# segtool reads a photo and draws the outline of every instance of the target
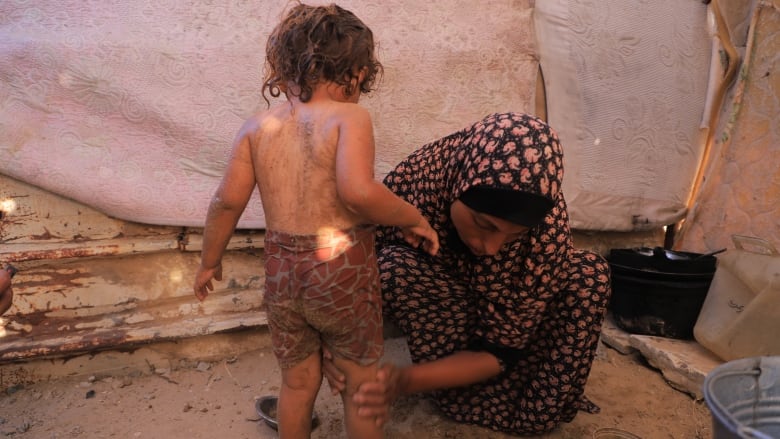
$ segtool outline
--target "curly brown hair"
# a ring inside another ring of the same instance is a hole
[[[373,32],[353,13],[335,4],[324,6],[310,6],[298,2],[275,28],[268,38],[266,49],[266,67],[262,95],[270,106],[266,91],[273,97],[278,97],[282,92],[295,93],[286,86],[290,83],[297,85],[297,95],[302,102],[309,102],[314,88],[320,81],[329,81],[345,87],[345,94],[352,95],[357,84],[361,93],[369,93],[373,88],[375,80],[384,73],[381,63],[376,59]],[[362,82],[356,84],[362,69],[366,72]]]

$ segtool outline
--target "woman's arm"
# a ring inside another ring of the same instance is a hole
[[[359,412],[360,416],[375,417],[380,424],[389,420],[389,405],[400,396],[439,389],[459,387],[483,381],[500,374],[500,364],[495,356],[487,352],[462,351],[434,361],[401,367],[388,364],[381,367],[377,374],[377,380],[363,383],[353,397],[355,402],[360,406]],[[334,393],[342,390],[340,386],[344,378],[329,360],[330,353],[324,352],[324,372]]]
[[[402,385],[400,395],[406,395],[438,389],[460,387],[487,380],[500,373],[500,364],[495,356],[487,352],[461,351],[435,361],[424,363],[416,364],[407,368],[400,381]]]
[[[431,362],[415,364],[401,368],[383,367],[378,372],[376,381],[363,383],[353,397],[359,407],[358,414],[365,417],[374,417],[379,425],[384,424],[390,417],[389,409],[392,402],[400,396],[440,389],[459,387],[483,381],[500,374],[500,364],[496,357],[486,352],[462,351]]]

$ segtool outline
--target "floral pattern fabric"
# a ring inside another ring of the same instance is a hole
[[[493,379],[470,386],[432,392],[431,396],[443,412],[455,420],[518,434],[535,434],[551,430],[561,423],[571,421],[579,409],[598,410],[583,396],[611,291],[609,267],[600,255],[573,247],[564,197],[561,188],[563,173],[563,153],[556,133],[540,119],[521,113],[493,114],[467,128],[419,148],[385,177],[386,186],[418,207],[439,233],[442,248],[434,258],[406,245],[395,228],[378,228],[377,244],[384,313],[405,333],[414,362],[428,362],[462,350],[485,349],[497,355],[503,371]],[[523,238],[505,245],[495,256],[473,256],[459,239],[449,215],[450,204],[475,184],[529,192],[550,198],[555,204],[549,215]]]

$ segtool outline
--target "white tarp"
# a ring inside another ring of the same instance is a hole
[[[85,0],[6,1],[0,4],[0,173],[84,203],[118,219],[161,225],[201,226],[212,194],[219,181],[233,136],[250,113],[266,107],[260,95],[265,40],[287,2],[269,1]],[[377,178],[420,144],[461,128],[493,111],[530,111],[537,64],[534,54],[530,1],[501,0],[477,4],[464,0],[432,2],[372,0],[349,0],[338,3],[351,10],[373,28],[387,74],[377,93],[364,101],[374,116],[377,141]],[[240,222],[240,228],[260,228],[265,225],[259,200],[254,200]]]
[[[377,179],[418,145],[465,126],[489,113],[508,110],[532,112],[537,66],[541,63],[546,82],[548,119],[563,141],[566,171],[563,186],[574,228],[597,230],[638,230],[655,228],[681,220],[702,153],[712,38],[707,26],[707,5],[699,0],[619,1],[549,0],[535,2],[506,0],[475,3],[464,0],[444,0],[436,3],[405,0],[340,1],[374,29],[386,75],[377,93],[362,101],[373,113],[377,140]],[[265,107],[260,95],[265,40],[287,2],[193,2],[137,0],[8,1],[0,3],[0,173],[84,203],[118,219],[161,225],[201,226],[211,196],[219,181],[234,133],[251,113]],[[254,200],[238,226],[261,229],[265,224],[259,199]]]
[[[557,130],[564,146],[566,171],[563,188],[567,197],[573,228],[626,231],[658,228],[676,222],[686,214],[687,200],[703,153],[706,134],[705,102],[707,98],[712,39],[707,23],[707,4],[699,0],[679,0],[627,1],[544,0],[536,3],[535,22],[539,54],[547,92],[548,120]]]

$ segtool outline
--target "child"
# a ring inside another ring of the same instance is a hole
[[[398,197],[374,178],[374,143],[372,122],[367,110],[357,104],[361,93],[369,93],[382,66],[375,58],[372,31],[351,12],[335,5],[316,7],[296,4],[269,36],[266,52],[267,70],[262,94],[277,97],[283,92],[288,100],[248,119],[238,133],[224,177],[210,204],[206,221],[201,263],[195,278],[194,293],[202,301],[213,288],[212,279],[222,280],[221,257],[254,188],[258,186],[266,218],[265,255],[266,286],[264,299],[275,353],[283,373],[277,413],[280,438],[304,438],[310,435],[312,409],[322,381],[321,356],[323,346],[333,353],[336,364],[348,378],[343,397],[347,435],[351,438],[383,437],[382,429],[371,419],[360,417],[351,396],[362,382],[376,379],[377,363],[383,351],[381,302],[372,223],[399,227],[407,241],[434,256],[439,248],[438,235],[415,207]]]

